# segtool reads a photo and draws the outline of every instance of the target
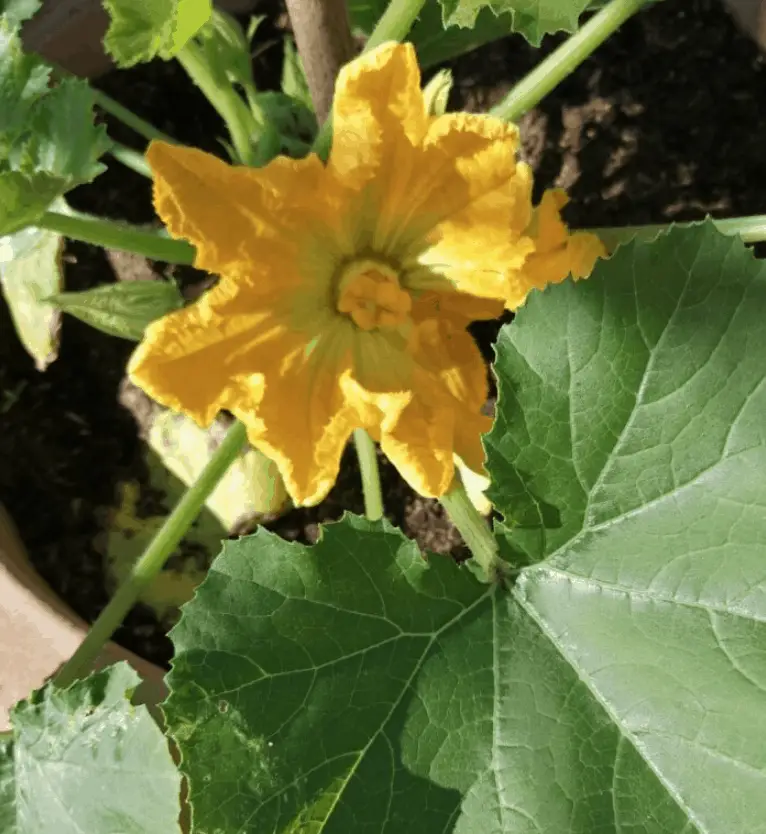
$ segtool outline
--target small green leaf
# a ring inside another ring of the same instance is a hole
[[[134,0],[103,0],[103,4],[110,16],[111,22],[104,39],[104,46],[119,67],[124,68],[159,57],[166,60],[174,57],[210,18],[212,11],[212,0],[151,0],[147,3]]]
[[[50,296],[47,300],[63,311],[108,334],[135,341],[140,341],[147,325],[156,319],[183,306],[183,299],[175,284],[165,281],[126,281],[101,286],[81,292],[66,292]]]
[[[14,740],[0,740],[0,830],[5,834],[112,834],[150,834],[179,832],[180,779],[172,761],[166,740],[144,706],[133,706],[128,700],[140,677],[126,664],[119,664],[61,690],[50,684],[15,706],[11,715]]]
[[[65,79],[49,88],[49,68],[36,57],[24,53],[17,30],[3,17],[0,21],[0,112],[2,116],[0,127],[0,235],[10,234],[35,221],[56,198],[75,186],[90,181],[104,169],[96,160],[108,149],[108,141],[103,127],[94,125],[93,94],[86,82],[76,79]]]
[[[30,227],[13,235],[0,238],[0,288],[8,304],[17,334],[35,363],[37,369],[42,372],[57,357],[59,341],[60,312],[45,299],[61,290],[63,285],[63,273],[60,255],[63,245],[63,239],[55,233]]]
[[[292,98],[301,102],[309,111],[313,111],[313,104],[302,61],[292,38],[286,37],[284,41],[284,55],[282,72],[281,87],[283,93]]]
[[[0,13],[13,27],[33,17],[41,7],[41,0],[0,0]]]
[[[580,15],[590,6],[590,0],[441,0],[444,26],[455,26],[472,29],[475,25],[479,14],[483,9],[488,9],[497,16],[505,15],[511,26],[510,30],[521,34],[533,45],[539,45],[544,35],[562,31],[571,33],[577,31]]]

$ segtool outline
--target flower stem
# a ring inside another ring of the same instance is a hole
[[[103,648],[148,584],[155,578],[192,524],[210,495],[240,452],[246,440],[245,426],[237,421],[230,429],[196,480],[188,489],[94,623],[80,646],[54,677],[55,683],[62,688],[69,686],[75,680],[88,673]]]
[[[619,245],[636,238],[640,240],[648,240],[663,232],[668,231],[671,227],[680,228],[690,228],[702,221],[687,222],[668,224],[654,224],[634,226],[597,228],[587,230],[599,237],[610,252]],[[722,219],[713,219],[713,223],[721,233],[729,235],[739,235],[745,244],[766,241],[766,214]]]
[[[355,429],[354,434],[354,441],[360,468],[363,490],[366,517],[370,520],[380,520],[383,516],[383,504],[377,455],[375,443],[366,431],[362,429]]]
[[[225,122],[233,143],[238,162],[247,165],[255,165],[255,150],[252,139],[258,130],[252,112],[227,78],[218,78],[212,71],[201,50],[193,41],[189,41],[176,56],[191,79],[203,93]]]
[[[176,145],[176,141],[164,133],[100,90],[93,88],[94,100],[99,107],[122,122],[149,141],[160,140]]]
[[[69,238],[98,246],[126,251],[142,255],[150,259],[178,264],[193,265],[195,254],[194,246],[184,241],[174,240],[157,231],[145,230],[113,221],[74,212],[65,214],[57,212],[46,212],[32,224]]]
[[[456,473],[451,489],[439,499],[453,523],[462,536],[484,575],[485,580],[493,581],[499,576],[505,575],[508,566],[500,559],[498,545],[493,534],[486,521],[473,504],[468,496],[459,474]]]
[[[614,0],[599,11],[510,91],[503,101],[491,110],[491,115],[509,121],[515,121],[526,112],[534,107],[628,19],[645,5],[648,0]]]
[[[364,48],[365,52],[370,51],[386,41],[401,41],[406,37],[425,4],[425,0],[390,0],[389,4],[377,23]]]
[[[125,166],[137,173],[152,180],[152,173],[147,161],[145,155],[117,142],[113,141],[109,152],[114,158]]]

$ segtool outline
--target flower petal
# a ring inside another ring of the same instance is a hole
[[[229,407],[235,378],[242,376],[246,377],[280,364],[281,356],[292,351],[305,342],[305,338],[291,329],[268,308],[242,311],[239,295],[228,285],[219,284],[190,306],[171,313],[151,323],[147,328],[143,339],[132,355],[128,367],[130,379],[157,401],[174,410],[188,415],[203,427],[209,426],[221,409]]]
[[[355,402],[348,399],[341,383],[352,361],[349,347],[350,325],[341,322],[338,326],[324,333],[318,343],[286,354],[279,365],[268,370],[261,379],[240,379],[240,391],[230,398],[229,409],[246,425],[250,441],[276,463],[291,498],[298,506],[311,506],[317,504],[325,497],[336,481],[342,453],[352,431],[364,423]],[[257,408],[249,407],[257,400]]]
[[[569,202],[566,193],[560,189],[551,189],[544,193],[540,204],[536,209],[527,231],[534,241],[535,251],[529,255],[521,266],[509,272],[506,306],[513,311],[521,306],[532,289],[543,289],[551,283],[560,283],[571,275],[576,279],[586,277],[591,273],[597,259],[607,255],[606,249],[596,235],[584,232],[570,233],[561,216],[561,209]]]
[[[483,193],[477,187],[476,198],[466,203],[462,210],[450,216],[438,226],[438,240],[418,258],[421,268],[413,273],[412,286],[425,288],[433,285],[431,273],[441,273],[461,292],[484,298],[504,300],[508,292],[509,275],[521,268],[534,248],[534,243],[524,231],[531,217],[531,199],[532,177],[530,168],[525,163],[519,163],[513,168],[514,173],[496,184],[480,165],[475,177],[479,185],[488,188],[494,184],[494,188]],[[494,151],[481,159],[484,163],[495,155]]]
[[[429,121],[420,82],[420,73],[414,48],[409,44],[386,43],[354,60],[341,69],[336,84],[333,106],[333,142],[327,168],[349,186],[359,190],[375,175],[387,176],[396,174],[399,159],[422,141]]]
[[[300,161],[281,157],[261,169],[228,165],[214,156],[198,150],[156,141],[151,143],[146,155],[154,176],[154,202],[156,210],[173,236],[190,240],[197,248],[196,266],[214,273],[225,274],[234,271],[248,271],[250,263],[258,263],[264,244],[282,247],[289,246],[294,229],[313,227],[326,211],[319,210],[334,197],[332,185],[319,159],[313,154]]]

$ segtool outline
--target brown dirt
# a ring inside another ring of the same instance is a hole
[[[563,185],[573,198],[567,214],[572,225],[589,226],[695,219],[707,211],[717,216],[761,213],[766,207],[766,156],[762,153],[766,118],[766,64],[754,45],[737,31],[718,1],[660,3],[629,23],[522,122],[525,154],[535,168],[539,186]],[[0,307],[0,497],[17,521],[37,568],[80,614],[92,620],[106,601],[100,558],[92,546],[102,508],[111,501],[117,484],[128,477],[146,480],[136,422],[117,399],[131,344],[103,335],[68,317],[63,324],[61,356],[44,374],[37,373],[14,337],[4,305]],[[174,64],[156,63],[104,78],[101,87],[181,141],[217,152],[220,129],[212,109]],[[561,40],[551,38],[540,52],[511,37],[455,61],[454,106],[479,110],[497,101],[510,86]],[[459,537],[436,504],[413,494],[390,465],[381,460],[388,516],[426,549],[458,556],[464,552]],[[148,181],[115,165],[92,186],[76,190],[71,201],[77,208],[137,223],[152,222]],[[359,478],[351,451],[346,453],[338,482],[326,501],[317,508],[292,511],[270,526],[286,539],[313,542],[321,522],[338,518],[344,510],[362,512]],[[167,267],[71,242],[67,248],[67,289],[83,289],[115,278],[143,280]],[[171,649],[162,628],[145,608],[137,606],[116,638],[150,659],[166,663]],[[275,86],[282,53],[277,28],[265,24],[260,31],[256,71],[262,86]],[[475,327],[475,334],[488,359],[498,322]],[[194,270],[176,270],[177,277],[189,288],[201,279]],[[129,131],[114,126],[114,137],[136,144]]]

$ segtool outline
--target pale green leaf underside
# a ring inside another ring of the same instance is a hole
[[[5,834],[148,834],[178,832],[180,780],[163,735],[144,707],[133,707],[128,698],[140,679],[127,664],[119,664],[75,683],[66,690],[57,690],[50,684],[12,709],[13,738],[0,741],[0,830]]]
[[[104,46],[119,66],[124,68],[159,57],[165,59],[173,58],[210,18],[212,11],[212,0],[103,0],[103,4],[110,16],[111,22],[104,39]]]
[[[547,560],[524,570],[512,591],[479,586],[470,574],[438,556],[423,562],[414,546],[391,528],[351,518],[327,529],[315,548],[291,545],[264,532],[227,545],[173,635],[177,651],[166,715],[183,754],[198,828],[222,832],[490,834],[761,834],[766,831],[766,639],[764,628],[766,564],[760,544],[766,539],[762,383],[766,361],[766,332],[759,320],[766,303],[766,275],[740,244],[707,227],[621,250],[587,282],[560,285],[533,296],[500,340],[497,370],[502,385],[498,421],[488,444],[499,504],[521,507],[526,528],[515,531],[511,546]]]
[[[64,240],[57,234],[30,227],[11,236],[0,237],[0,289],[9,307],[16,331],[26,350],[34,360],[38,370],[43,371],[58,355],[60,312],[43,300],[62,289],[63,273],[60,255]]]

